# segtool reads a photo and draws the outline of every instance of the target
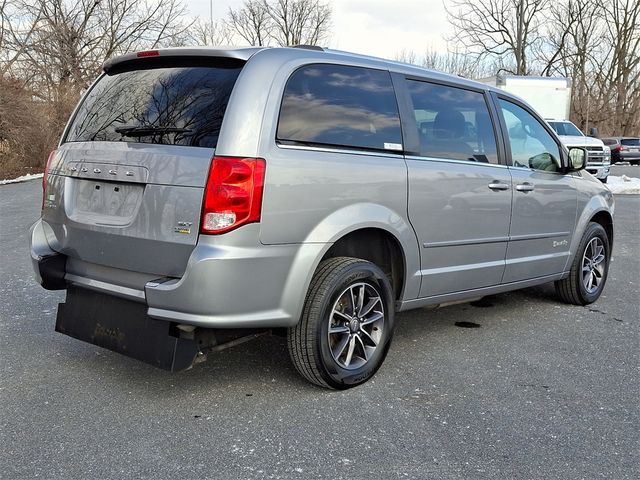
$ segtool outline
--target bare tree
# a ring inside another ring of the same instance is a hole
[[[615,93],[615,98],[612,105],[616,115],[614,123],[614,128],[623,134],[630,134],[633,130],[637,135],[640,125],[640,70],[640,3],[636,0],[612,0],[611,2],[603,4],[603,15],[606,21],[611,42],[609,55],[610,61],[607,77],[610,87]]]
[[[185,21],[186,10],[181,0],[0,0],[0,133],[3,145],[0,168],[13,165],[14,170],[26,165],[41,167],[46,159],[46,152],[53,147],[82,91],[98,74],[105,59],[114,55],[134,50],[184,43],[187,36],[189,23]]]
[[[270,34],[272,27],[272,21],[269,12],[269,8],[267,4],[260,0],[246,0],[241,8],[234,10],[229,7],[228,20],[228,24],[232,30],[250,45],[255,46],[264,46],[269,44]]]
[[[420,65],[421,61],[418,55],[414,50],[408,49],[403,49],[398,52],[394,56],[393,60],[404,63],[415,65]]]
[[[442,52],[432,47],[428,47],[422,55],[417,54],[414,50],[404,49],[395,54],[394,60],[435,70],[467,78],[478,78],[490,76],[499,68],[494,59],[487,58],[481,59],[476,56],[469,55],[455,47]]]
[[[481,58],[489,56],[500,58],[503,65],[502,69],[508,72],[520,75],[529,73],[528,59],[531,49],[539,39],[540,13],[547,8],[548,0],[451,0],[451,7],[446,7],[449,21],[455,29],[456,36],[451,39],[460,43],[472,53]],[[513,66],[508,65],[513,61]]]
[[[322,3],[318,0],[276,0],[269,3],[265,0],[262,2],[267,7],[273,26],[270,35],[278,45],[297,45],[301,44],[316,45],[325,39],[330,27],[331,9],[328,4]]]
[[[560,0],[549,7],[550,16],[546,24],[544,40],[538,52],[541,75],[563,75],[572,79],[572,120],[586,130],[591,126],[598,126],[602,132],[621,134],[638,134],[640,129],[640,3],[629,0],[611,0],[607,2],[596,0]]]
[[[493,62],[495,74],[501,71],[516,74],[561,75],[571,78],[573,85],[571,119],[585,130],[597,125],[602,133],[639,135],[640,131],[640,3],[636,0],[469,0],[452,0],[453,6],[448,8],[449,19],[455,29],[456,36],[450,40],[464,46],[472,57]],[[447,71],[455,71],[456,67],[448,64],[442,56],[427,54],[425,64]]]
[[[196,45],[206,46],[234,45],[232,29],[229,24],[222,20],[211,21],[198,18],[190,28],[189,43]]]
[[[242,6],[235,10],[230,8],[227,21],[230,27],[238,36],[251,45],[268,45],[272,43],[282,46],[302,44],[316,45],[322,42],[328,34],[331,24],[331,9],[329,5],[316,0],[246,0]]]
[[[110,56],[141,48],[151,48],[176,43],[177,39],[187,31],[188,24],[183,21],[186,11],[180,0],[4,0],[3,17],[3,48],[7,53],[0,66],[0,74],[8,74],[25,80],[25,85],[32,85],[36,95],[50,96],[61,86],[67,85],[76,90],[84,88],[97,73],[103,61]]]

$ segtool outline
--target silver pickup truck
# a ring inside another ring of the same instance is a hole
[[[585,171],[585,150],[565,148],[549,125],[526,104],[507,93],[479,83],[412,66],[336,51],[308,48],[174,49],[137,52],[106,61],[103,73],[82,98],[48,163],[43,182],[42,218],[31,229],[31,255],[37,280],[47,289],[66,289],[66,301],[59,305],[55,330],[173,371],[187,369],[210,353],[265,332],[286,335],[292,363],[307,380],[324,387],[348,388],[368,380],[382,364],[392,340],[396,312],[432,305],[444,305],[553,281],[561,300],[580,305],[596,301],[605,286],[613,241],[613,194]]]

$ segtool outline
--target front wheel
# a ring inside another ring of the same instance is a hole
[[[592,222],[588,226],[583,236],[568,277],[562,280],[555,282],[556,292],[564,302],[577,305],[585,305],[595,302],[602,292],[607,278],[610,258],[610,243],[606,232],[600,224]]]
[[[376,372],[385,359],[392,338],[394,326],[394,305],[391,285],[385,274],[373,262],[347,257],[336,257],[321,262],[312,279],[299,323],[288,330],[288,347],[291,359],[299,373],[309,381],[325,388],[345,389],[364,383]]]

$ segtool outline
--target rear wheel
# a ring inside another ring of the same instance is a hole
[[[394,305],[391,285],[385,274],[375,265],[367,261],[346,257],[338,257],[323,261],[314,274],[306,299],[300,322],[288,331],[288,347],[291,358],[298,372],[311,382],[326,388],[345,389],[364,383],[376,372],[386,357],[394,330]]]
[[[556,291],[560,298],[565,302],[577,305],[585,305],[595,302],[599,297],[604,287],[607,278],[610,258],[610,246],[608,237],[605,230],[600,224],[592,222],[587,227],[574,260],[568,277],[555,283]]]

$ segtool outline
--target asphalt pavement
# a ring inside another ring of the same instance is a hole
[[[445,479],[567,479],[582,478],[631,479],[640,477],[639,353],[640,349],[640,196],[617,196],[614,252],[609,279],[601,300],[587,307],[567,306],[555,300],[552,285],[488,297],[477,303],[400,314],[394,341],[386,361],[376,376],[363,386],[343,392],[320,390],[299,377],[288,359],[285,339],[268,336],[214,355],[188,372],[172,374],[53,332],[57,304],[64,295],[43,290],[32,279],[26,234],[40,211],[40,181],[0,186],[0,476],[4,479],[244,478]],[[613,175],[638,171],[640,167],[614,167]],[[480,328],[459,328],[455,322],[475,322]]]

